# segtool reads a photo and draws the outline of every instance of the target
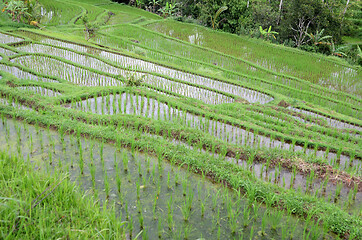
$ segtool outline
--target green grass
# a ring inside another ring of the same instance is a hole
[[[3,239],[57,239],[61,238],[80,239],[125,239],[123,224],[120,220],[114,216],[113,208],[101,208],[98,201],[93,198],[89,195],[85,195],[75,184],[70,182],[69,178],[66,174],[60,173],[51,175],[46,173],[41,169],[35,170],[26,160],[16,157],[10,157],[4,152],[0,152],[0,216],[1,220],[0,229],[0,237]]]

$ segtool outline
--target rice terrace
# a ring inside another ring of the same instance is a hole
[[[273,3],[281,15],[293,1],[240,0],[212,1],[157,1],[139,0],[123,1],[99,0],[5,0],[1,4],[0,23],[0,239],[330,239],[362,239],[362,113],[361,26],[362,6],[360,1],[340,1],[340,20],[358,27],[359,35],[349,34],[334,41],[321,31],[311,34],[312,21],[299,33],[306,37],[282,42],[285,17],[276,16],[278,28],[266,25],[255,28],[255,33],[228,31],[233,22],[228,16],[233,12],[232,4],[242,4],[244,11],[262,11],[256,7]],[[198,22],[181,14],[188,4],[200,9],[200,16],[211,2],[217,6],[210,16]],[[342,52],[339,42],[357,53]],[[324,1],[312,0],[321,4],[329,4]]]

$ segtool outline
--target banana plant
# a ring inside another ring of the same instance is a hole
[[[212,28],[214,29],[218,26],[221,21],[217,22],[216,21],[220,14],[228,9],[228,7],[226,6],[222,6],[224,7],[220,7],[217,12],[216,12],[214,16],[210,16],[211,18]]]
[[[141,8],[144,3],[143,0],[135,0],[135,3],[136,7]]]
[[[152,12],[155,13],[156,11],[156,7],[160,5],[160,0],[152,0],[149,5],[150,7],[151,9],[152,7]]]
[[[268,29],[264,29],[260,26],[259,25],[259,30],[262,36],[268,40],[269,40],[270,36],[271,36],[275,39],[276,39],[275,35],[279,34],[278,32],[274,31],[271,30],[272,26],[271,25]]]
[[[163,18],[164,17],[172,16],[178,9],[177,8],[177,3],[172,3],[166,2],[166,5],[162,8],[158,10],[162,13]]]
[[[315,34],[310,33],[310,34],[306,32],[305,34],[308,36],[315,46],[316,45],[330,45],[330,43],[324,40],[330,39],[333,37],[331,36],[323,36],[324,29],[323,29],[320,31],[317,30]]]
[[[341,57],[346,57],[348,56],[344,53],[344,49],[345,50],[349,47],[348,45],[342,46],[335,46],[334,42],[332,40],[329,45],[330,45],[330,47],[331,55]]]
[[[361,49],[357,43],[357,55],[361,60],[362,58],[362,53]]]

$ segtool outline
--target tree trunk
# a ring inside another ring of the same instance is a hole
[[[340,29],[340,34],[342,34],[342,28],[344,20],[345,15],[348,8],[348,7],[350,0],[347,0],[345,8],[342,15],[342,19]]]
[[[282,7],[283,3],[283,0],[280,0],[279,8],[279,12],[281,12]]]
[[[282,13],[281,9],[282,11],[283,0],[280,0],[279,9],[279,16],[277,21],[277,25],[279,25],[282,15],[281,13]]]
[[[342,19],[343,20],[347,10],[350,0],[347,0],[345,10],[344,8]]]
[[[309,26],[312,21],[310,20],[306,20],[304,19],[306,18],[302,17],[298,19],[298,22],[295,28],[292,25],[291,28],[295,33],[293,36],[296,46],[299,47],[305,43],[306,32],[308,31]]]

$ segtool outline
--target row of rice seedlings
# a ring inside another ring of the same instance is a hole
[[[300,99],[304,101],[309,101],[333,109],[338,112],[358,118],[360,114],[359,111],[353,109],[351,105],[338,104],[333,100],[323,97],[327,91],[320,89],[315,93],[313,92],[315,88],[308,90],[301,91],[297,89],[288,86],[277,84],[272,81],[261,78],[256,78],[240,73],[242,71],[231,71],[216,67],[211,64],[205,64],[181,57],[170,54],[166,51],[161,51],[142,46],[142,51],[147,53],[147,56],[164,62],[172,62],[179,65],[181,60],[183,66],[186,66],[196,71],[206,68],[217,68],[216,71],[221,71],[225,75],[224,77],[228,79],[233,79],[245,83],[249,86],[253,86],[262,89],[266,89],[270,91],[277,92],[286,96],[293,96],[293,98]],[[135,51],[141,47],[140,43],[135,46],[135,44],[125,40],[114,35],[98,35],[95,41],[101,44],[121,49],[127,49],[130,51]],[[338,95],[335,93],[327,94],[327,97],[334,98]],[[354,102],[351,104],[360,104],[359,100],[358,102]],[[337,101],[342,98],[339,96]]]
[[[323,77],[319,78],[318,83],[320,85],[328,89],[330,89],[337,92],[339,91],[346,92],[353,94],[357,97],[361,97],[361,93],[360,90],[362,86],[360,81],[358,79],[360,76],[356,70],[349,68],[348,69],[334,72],[327,77]]]
[[[17,37],[16,37],[6,34],[0,32],[0,43],[4,44],[13,43],[19,42],[24,40],[24,39]]]
[[[56,76],[79,85],[88,86],[121,86],[123,83],[114,78],[94,73],[88,70],[71,65],[57,60],[42,56],[31,55],[33,56],[20,57],[13,60],[11,60],[17,63],[30,68],[40,73],[50,75]],[[144,82],[157,87],[180,94],[184,96],[194,98],[202,101],[208,104],[216,104],[233,102],[233,98],[226,96],[222,94],[204,89],[178,82],[176,82],[149,74],[135,73],[131,76],[128,75],[129,71],[114,68],[112,69],[118,72],[112,72],[112,74],[120,73],[125,76],[134,77],[144,79]],[[111,70],[111,68],[107,67],[101,69],[107,72],[107,69]]]
[[[83,13],[85,13],[85,9],[84,9],[80,6],[76,4],[73,4],[69,2],[65,5],[64,2],[58,1],[50,1],[40,0],[42,15],[42,19],[41,17],[40,22],[41,24],[52,25],[63,25],[72,23],[71,21],[79,16]]]
[[[0,104],[1,104],[14,107],[14,108],[24,110],[28,110],[33,111],[33,109],[23,105],[24,104],[19,103],[17,98],[13,98],[12,96],[8,96],[7,98],[0,97]]]
[[[220,34],[201,27],[173,21],[166,21],[147,25],[147,28],[168,35],[175,35],[185,41],[190,41],[190,33],[194,35],[201,35],[205,46],[223,53],[242,58],[257,64],[265,68],[278,72],[284,73],[310,81],[316,83],[322,76],[327,78],[336,73],[351,75],[350,77],[352,80],[357,70],[344,65],[335,63],[334,61],[328,61],[326,58],[314,57],[308,54],[303,54],[299,51],[295,51],[290,49],[283,49],[278,46],[271,45],[264,42],[259,42],[254,39],[246,38],[241,36]],[[265,54],[266,48],[273,60],[267,59]],[[227,41],[230,44],[215,44],[215,43]],[[294,59],[298,59],[297,63]]]
[[[295,117],[298,121],[299,117],[287,115],[280,111],[268,111],[263,109],[259,111],[258,109],[253,108],[247,112],[248,117],[250,116],[256,124],[267,129],[271,128],[275,131],[289,135],[292,135],[293,137],[300,136],[304,138],[305,136],[309,136],[309,138],[315,138],[325,143],[335,144],[338,147],[342,140],[345,147],[355,148],[357,143],[358,145],[360,141],[359,135],[355,135],[348,133],[343,133],[333,128],[329,128],[319,127],[311,129],[308,127],[315,124],[303,118],[299,118],[308,124],[303,129],[299,128],[302,127],[298,122],[288,121],[289,117]],[[246,118],[240,120],[247,121],[249,120]]]
[[[40,45],[32,45],[23,47],[19,50],[25,50],[22,48],[30,48],[30,52],[39,52],[53,55],[64,58],[73,62],[95,69],[115,75],[121,75],[126,78],[135,77],[143,80],[144,82],[157,87],[180,94],[187,97],[195,98],[204,102],[208,104],[213,104],[228,103],[233,101],[233,99],[224,95],[203,89],[202,89],[179,82],[175,82],[165,78],[152,75],[153,74],[134,72],[117,68],[95,58],[79,54],[66,50]],[[258,95],[254,94],[249,96],[252,98],[258,98]]]
[[[299,112],[304,114],[307,115],[326,120],[331,127],[342,129],[343,128],[355,129],[359,131],[362,131],[362,127],[358,126],[345,122],[340,121],[335,119],[324,116],[323,115],[302,109],[293,107],[288,107],[288,109],[290,109],[296,112]]]
[[[31,56],[27,56],[16,58],[11,61],[29,68],[39,73],[57,77],[63,79],[81,86],[121,86],[122,84],[120,81],[114,78],[95,73],[88,70],[71,65],[57,60],[42,56],[37,56],[33,55]]]
[[[277,86],[265,80],[261,79],[256,79],[245,76],[238,73],[232,72],[223,72],[226,78],[236,79],[236,80],[244,82],[246,81],[249,85],[253,85],[257,84],[258,87],[264,89],[268,89],[272,91],[276,91],[283,94],[288,96],[299,97],[304,100],[308,100],[313,101],[316,99],[314,95],[310,95],[310,91],[304,93],[287,88],[281,86]],[[60,41],[51,39],[44,39],[45,42],[51,44],[62,47],[70,48],[74,50],[91,53],[96,55],[103,53],[103,51],[67,42]],[[148,51],[148,55],[152,56],[152,58],[160,60],[166,62],[177,62],[178,65],[180,60],[178,57],[156,51]],[[338,108],[336,110],[346,114],[354,116],[358,115],[358,112],[349,109],[345,107],[338,107],[341,106],[336,104],[326,99],[320,100],[319,99],[319,103],[330,108]],[[131,51],[134,51],[134,46],[129,43],[122,40],[118,39],[117,43],[112,40],[112,45],[116,44],[114,45],[118,48],[127,48]],[[183,65],[188,65],[191,69],[198,70],[205,68],[205,66],[202,66],[198,63],[191,61],[183,61]],[[95,40],[98,41],[103,45],[111,40],[111,38],[101,35]],[[318,91],[317,94],[322,97],[326,91]],[[335,97],[337,93],[332,93],[334,94],[328,95],[328,97]],[[351,102],[353,104],[361,104],[359,103]],[[207,67],[216,67],[212,65]]]
[[[137,70],[153,72],[169,76],[170,77],[195,84],[204,86],[241,97],[252,103],[257,102],[263,104],[272,101],[274,98],[259,92],[238,86],[192,74],[176,70],[141,60],[105,51],[100,51],[99,56],[110,61],[114,62],[124,68],[130,68],[137,71]],[[60,57],[82,65],[102,71],[105,71],[111,74],[119,74],[119,69],[114,67],[95,58],[94,58],[79,54],[66,50],[49,46],[36,44],[29,45],[18,48],[19,50],[34,53],[41,53],[48,54]],[[130,71],[122,71],[123,75],[131,73]],[[150,76],[147,73],[146,76]]]
[[[17,67],[13,66],[10,66],[0,63],[0,70],[7,72],[11,74],[20,79],[36,81],[47,82],[58,82],[58,81],[51,79],[43,77],[40,77],[38,76],[22,70]]]
[[[46,37],[39,40],[41,44],[42,43],[48,44],[50,45],[59,47],[71,49],[80,52],[82,52],[97,56],[102,52],[102,50],[95,48],[73,43],[66,41],[62,41]],[[24,51],[27,51],[29,49],[24,49]]]
[[[251,172],[254,177],[259,178],[263,180],[280,186],[286,189],[293,189],[299,192],[302,192],[309,195],[322,198],[329,202],[336,202],[346,209],[355,209],[360,204],[360,200],[356,200],[356,196],[362,196],[362,192],[358,192],[358,185],[353,186],[349,185],[344,185],[338,184],[337,186],[331,182],[330,183],[328,177],[324,181],[321,179],[316,177],[314,170],[310,171],[309,175],[297,172],[294,166],[292,171],[291,171],[281,166],[281,162],[279,165],[272,167],[270,157],[263,163],[256,162],[255,158],[255,154],[252,153],[247,160],[242,160],[237,154],[235,158],[226,157],[226,152],[218,154],[212,152],[208,152],[211,156],[220,158],[220,160],[225,160],[231,163],[234,163],[242,167],[246,170]],[[185,143],[175,139],[171,141],[177,145],[181,145],[189,149],[195,150],[195,147],[191,146],[190,143]],[[201,146],[197,149],[201,152],[206,152]],[[159,136],[151,135],[149,135],[156,138]],[[276,151],[280,151],[278,148]]]
[[[19,136],[23,134],[18,134]],[[351,194],[348,195],[353,196]],[[78,140],[77,139],[77,141],[78,141]],[[327,180],[327,182],[328,182],[328,181]]]
[[[343,82],[348,82],[348,85],[353,84],[356,89],[358,78],[358,74],[357,70],[337,64],[325,61],[323,67],[323,72],[321,68],[320,59],[317,62],[318,74],[312,73],[308,70],[310,69],[310,62],[308,62],[309,68],[300,68],[298,64],[295,64],[294,59],[290,59],[292,64],[287,65],[275,62],[276,56],[279,56],[279,60],[283,59],[284,63],[285,57],[286,50],[281,52],[279,48],[273,55],[273,61],[264,57],[262,58],[253,58],[253,63],[273,71],[271,74],[275,75],[275,81],[306,91],[311,91],[315,93],[322,92],[321,94],[337,99],[341,94],[343,99],[352,103],[362,104],[359,100],[346,95],[331,91],[324,92],[322,87],[310,85],[307,81],[311,81],[311,76],[318,77],[311,82],[324,86],[320,82],[320,72],[327,77],[322,77],[325,81],[329,81],[331,85],[336,85],[331,76],[340,73],[344,75],[344,79],[340,81],[337,90],[341,90],[339,87],[343,86]],[[223,51],[218,53],[214,51],[214,54],[229,56],[228,64],[241,64],[236,59],[242,59],[249,58],[249,55],[255,56],[255,52],[259,52],[260,47],[263,47],[263,44],[258,44],[258,47],[254,46],[252,50],[248,50],[247,46],[240,46],[240,37],[238,40],[226,45],[214,44],[216,41],[209,42],[208,47],[214,49],[218,49],[222,48]],[[162,24],[158,23],[153,25],[152,29],[158,31],[163,28],[165,24],[170,24],[170,22],[162,22]],[[172,29],[172,32],[168,29],[166,32],[162,31],[161,32],[167,35],[174,33],[179,37],[180,35],[179,29]],[[207,40],[218,37],[218,33],[214,33],[209,32]],[[188,34],[195,31],[194,27],[187,29],[190,31],[185,31],[185,27],[189,27],[186,25],[181,29]],[[297,77],[304,78],[304,81],[299,79],[293,79],[287,76],[287,74]],[[205,33],[204,29],[199,28],[195,34],[200,34]],[[247,69],[256,71],[258,69],[249,65]],[[189,36],[184,36],[183,40],[187,41]],[[299,75],[294,70],[291,70],[296,68],[297,65]],[[231,68],[225,64],[225,61],[223,61],[223,66]],[[313,56],[310,56],[308,61],[313,60]],[[229,36],[228,38],[223,38],[230,40],[233,38]],[[287,73],[283,76],[279,75],[281,73]],[[275,50],[274,48],[269,46],[269,49]],[[174,23],[173,25],[181,24],[183,23]],[[238,44],[241,48],[235,48]],[[348,91],[353,89],[341,89]],[[326,71],[326,66],[330,68]],[[335,72],[336,68],[340,71]],[[300,52],[298,58],[300,60]],[[315,61],[318,58],[314,58]],[[190,57],[195,57],[191,55]]]
[[[50,89],[37,86],[22,86],[17,88],[22,90],[29,91],[42,95],[40,96],[55,97],[62,95],[60,92],[56,91]]]
[[[117,68],[104,62],[97,59],[89,56],[76,53],[71,51],[53,47],[51,46],[36,44],[31,44],[23,46],[17,48],[21,51],[33,53],[41,53],[50,55],[60,57],[65,59],[82,65],[88,67],[101,71],[116,75],[120,74],[120,69]]]
[[[69,156],[78,156],[82,148],[90,150],[82,152],[83,159],[73,161],[74,166],[68,169],[71,179],[75,180],[88,190],[89,186],[99,198],[115,202],[119,213],[119,217],[127,221],[129,234],[133,239],[142,229],[145,233],[142,237],[157,238],[173,238],[182,237],[188,239],[193,239],[201,236],[214,239],[221,239],[246,236],[253,236],[261,231],[263,235],[282,239],[281,232],[290,237],[300,234],[307,228],[296,227],[287,234],[289,226],[281,223],[286,221],[293,225],[297,225],[293,216],[288,213],[286,217],[282,217],[283,213],[271,210],[272,204],[265,207],[255,202],[256,188],[250,185],[247,194],[249,201],[245,201],[239,193],[216,187],[203,179],[197,178],[164,163],[162,157],[155,161],[135,152],[131,154],[124,149],[120,154],[115,147],[107,145],[97,144],[90,140],[84,139],[78,135],[73,137],[66,136],[60,137],[54,132],[20,124],[12,120],[5,120],[0,125],[0,132],[10,132],[12,136],[7,139],[12,139],[14,133],[20,139],[19,143],[22,149],[19,154],[28,156],[30,162],[38,156],[48,154],[44,158],[44,163],[37,161],[38,166],[49,165],[49,152],[64,166],[69,166]],[[36,138],[44,142],[49,142],[65,138],[66,144],[65,151],[60,149],[61,142],[44,146],[43,150],[39,151],[39,144]],[[32,136],[34,148],[38,150],[29,153],[28,145],[29,136]],[[77,162],[91,165],[88,170],[85,167],[82,175],[81,167],[77,166]],[[54,168],[46,167],[51,171],[58,171],[64,168],[53,164]],[[310,228],[305,232],[314,235]],[[87,152],[93,152],[92,157],[88,156]],[[168,183],[163,179],[168,175]],[[271,218],[277,218],[274,222]],[[101,167],[101,163],[105,165]]]
[[[95,98],[89,98],[85,100],[77,102],[73,101],[70,106],[76,109],[103,115],[106,114],[132,114],[159,120],[172,121],[176,123],[201,130],[230,143],[243,146],[252,146],[258,148],[260,147],[275,148],[304,152],[309,155],[328,158],[328,161],[332,164],[346,170],[353,170],[357,172],[361,171],[361,164],[359,161],[339,153],[328,152],[330,150],[320,150],[317,145],[314,149],[303,146],[299,146],[295,143],[288,143],[276,139],[273,136],[269,137],[259,135],[257,131],[253,132],[248,129],[245,130],[239,127],[192,114],[170,106],[165,103],[160,102],[152,98],[126,93],[114,95],[109,93],[107,95]]]
[[[233,98],[220,93],[201,88],[200,88],[179,82],[172,81],[167,79],[149,74],[134,73],[134,76],[143,79],[144,82],[153,86],[185,96],[199,100],[207,104],[212,104],[216,105],[217,104],[228,103],[235,102]]]
[[[292,128],[293,130],[296,126],[301,124],[297,123],[302,122],[306,124],[306,129],[303,129],[303,132],[294,131],[293,134],[298,134],[303,137],[309,134],[321,134],[327,137],[331,137],[336,139],[339,141],[341,140],[350,144],[359,143],[361,139],[360,134],[352,133],[349,131],[344,131],[342,132],[335,128],[323,127],[328,124],[323,120],[310,116],[306,116],[302,114],[298,114],[293,111],[289,110],[280,109],[275,110],[271,108],[261,108],[257,106],[252,106],[254,107],[247,108],[248,112],[248,116],[251,115],[253,119],[257,120],[259,121],[252,121],[255,123],[266,128],[270,127],[281,126],[278,130],[280,132],[285,132],[289,134]],[[313,129],[307,128],[312,125],[316,126],[316,122],[319,126]],[[295,122],[289,120],[291,116],[298,121],[299,122]],[[335,141],[333,140],[323,140],[326,141]],[[270,120],[272,119],[276,121]]]
[[[0,46],[0,53],[5,54],[3,55],[10,56],[16,54],[16,53],[8,49],[2,48]]]
[[[170,53],[177,56],[191,59],[209,64],[213,64],[234,72],[241,72],[253,76],[266,79],[272,82],[282,82],[285,77],[275,73],[262,70],[239,58],[213,51],[209,49],[195,46],[172,39],[170,39],[158,33],[150,31],[140,26],[123,25],[125,26],[118,26],[109,28],[102,30],[105,34],[110,33],[119,36],[137,39],[141,43],[151,49],[156,49],[161,51]],[[290,79],[289,81],[298,85],[297,89],[303,88],[306,92],[314,92],[315,87],[325,95],[321,87],[310,86],[310,84],[297,80]],[[328,92],[328,97],[335,98],[334,94],[332,92]],[[123,32],[119,30],[123,28]],[[127,29],[132,28],[132,31]],[[108,37],[114,37],[113,35]]]

